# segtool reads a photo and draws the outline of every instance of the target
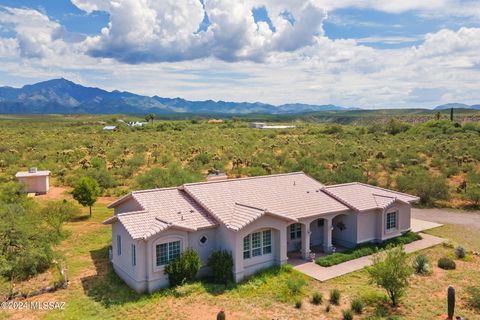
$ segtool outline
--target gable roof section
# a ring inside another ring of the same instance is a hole
[[[359,211],[363,211],[373,209],[384,209],[392,205],[394,202],[399,201],[405,203],[410,203],[417,202],[419,198],[411,195],[378,187],[360,183],[346,183],[348,184],[343,184],[327,186],[323,189],[324,192],[353,209]]]
[[[347,206],[321,191],[324,186],[320,183],[302,172],[247,178],[186,184],[182,187],[193,199],[201,205],[218,220],[231,229],[238,230],[265,214],[271,215],[292,221],[296,221],[300,218],[318,215],[325,213],[338,212],[348,210]]]
[[[174,228],[182,230],[191,231],[213,227],[217,225],[215,219],[184,192],[176,188],[159,189],[148,190],[133,192],[109,205],[110,208],[115,206],[133,197],[139,203],[143,210],[118,214],[104,221],[105,224],[109,224],[119,220],[133,239],[146,239],[160,232],[170,228]]]

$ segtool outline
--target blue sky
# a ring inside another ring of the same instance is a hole
[[[0,72],[0,85],[16,86],[57,77],[63,77],[88,85],[170,97],[179,96],[191,99],[243,100],[276,103],[304,102],[373,108],[388,107],[431,107],[446,102],[480,103],[480,99],[476,94],[480,77],[480,62],[476,54],[480,48],[480,6],[477,0],[378,1],[328,0],[197,0],[172,1],[98,0],[46,1],[0,0],[0,62],[4,67]]]

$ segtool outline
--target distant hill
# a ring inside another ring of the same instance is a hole
[[[453,108],[454,109],[469,109],[480,110],[480,105],[469,105],[458,103],[450,103],[448,104],[440,105],[434,108],[434,110],[444,110]]]
[[[139,114],[152,112],[159,114],[186,113],[199,114],[295,114],[309,112],[351,110],[357,110],[360,108],[345,108],[333,105],[286,104],[277,106],[263,103],[233,102],[207,100],[203,101],[191,101],[180,98],[165,98],[157,96],[149,97],[126,92],[121,92],[116,90],[111,92],[97,88],[81,86],[71,81],[60,78],[23,86],[22,88],[0,87],[0,114],[49,114],[53,113],[64,114],[79,114],[83,113],[98,114]]]

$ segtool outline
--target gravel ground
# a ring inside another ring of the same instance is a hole
[[[436,222],[444,224],[456,224],[463,225],[480,229],[480,212],[478,211],[474,212],[457,210],[439,209],[436,208],[432,209],[422,209],[412,208],[412,218],[423,220]]]

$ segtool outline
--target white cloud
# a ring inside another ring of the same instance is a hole
[[[119,1],[77,0],[73,2],[84,11],[105,10],[111,15],[109,25],[103,29],[101,35],[88,38],[85,43],[88,52],[93,56],[114,58],[120,61],[131,63],[178,61],[212,57],[227,61],[249,60],[261,61],[269,57],[273,52],[292,51],[315,43],[318,35],[322,33],[321,25],[326,16],[325,11],[311,0],[305,0],[300,3],[292,1],[256,0],[245,1],[229,0],[205,0],[205,6],[198,0],[179,1],[173,0],[156,1],[152,0],[127,0]],[[265,22],[255,22],[252,11],[253,7],[266,7],[275,30],[274,33]],[[199,31],[200,25],[207,14],[210,24],[206,30]],[[283,13],[288,12],[295,18],[295,23],[291,24]]]
[[[0,23],[15,33],[15,37],[0,39],[0,83],[7,85],[17,85],[62,76],[85,85],[136,92],[142,94],[193,99],[217,99],[239,101],[259,101],[277,104],[295,102],[371,107],[428,107],[447,102],[479,103],[478,93],[480,89],[480,28],[462,28],[456,31],[445,29],[425,36],[420,45],[408,48],[381,50],[361,45],[358,41],[350,39],[332,41],[323,34],[322,25],[325,14],[318,2],[287,0],[251,0],[247,1],[207,0],[204,8],[195,1],[189,6],[178,1],[110,1],[76,0],[77,5],[86,11],[105,10],[110,13],[110,23],[99,36],[75,43],[67,42],[64,27],[37,10],[4,8],[0,10]],[[265,6],[276,32],[271,31],[267,23],[254,21],[251,9]],[[196,32],[206,10],[211,22],[210,28],[202,32]],[[282,14],[286,11],[296,18],[293,26]]]

